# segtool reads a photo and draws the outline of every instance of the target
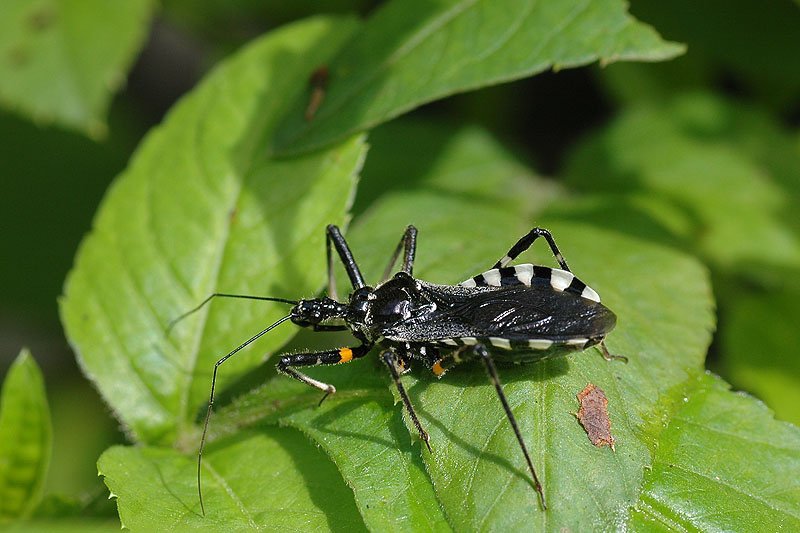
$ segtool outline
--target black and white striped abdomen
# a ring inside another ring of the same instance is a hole
[[[522,264],[507,267],[492,269],[460,283],[460,286],[469,288],[485,286],[496,287],[520,285],[531,286],[535,284],[548,284],[555,290],[568,292],[595,302],[600,302],[599,294],[568,271],[547,267],[529,264]]]
[[[459,338],[443,339],[435,341],[435,344],[454,348],[465,346],[472,346],[479,344],[507,350],[546,350],[558,346],[563,346],[570,347],[577,350],[582,350],[599,342],[596,338],[581,337],[561,340],[543,339],[512,339],[501,337],[457,337]]]
[[[437,340],[432,343],[445,349],[454,349],[481,344],[493,350],[496,361],[521,363],[537,361],[561,356],[570,352],[581,351],[598,344],[603,340],[605,336],[590,337],[581,337],[566,339],[511,339],[500,337],[463,337]]]

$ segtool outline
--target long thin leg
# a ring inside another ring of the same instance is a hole
[[[534,487],[538,494],[543,509],[547,508],[542,487],[537,475],[528,451],[515,418],[512,412],[502,388],[494,363],[487,349],[482,344],[476,344],[473,349],[475,354],[479,356],[484,363],[488,374],[495,387],[498,396],[503,406],[506,415],[512,427],[531,473],[534,483]]]
[[[563,270],[570,271],[567,263],[560,252],[550,232],[543,228],[536,227],[514,244],[504,257],[499,260],[492,268],[501,268],[506,266],[523,252],[530,248],[537,238],[544,237],[548,243],[555,258]]]
[[[326,231],[327,236],[326,247],[328,278],[328,294],[333,300],[338,300],[335,279],[333,257],[331,250],[332,243],[336,250],[348,276],[354,290],[366,286],[363,277],[354,259],[351,251],[345,239],[336,225],[328,225]]]
[[[394,381],[396,387],[411,419],[419,433],[420,437],[425,443],[428,449],[432,454],[432,449],[430,443],[430,438],[428,434],[424,429],[416,414],[412,404],[400,380],[400,372],[398,369],[398,361],[395,354],[391,350],[387,350],[382,353],[382,357],[389,369]]]
[[[413,264],[415,259],[417,230],[413,225],[408,225],[391,258],[382,276],[383,281],[387,280],[390,276],[402,249],[404,257],[402,271],[412,276]]]
[[[277,321],[250,338],[241,344],[216,362],[213,370],[210,396],[207,410],[200,444],[198,452],[197,477],[199,499],[203,516],[205,516],[204,505],[201,486],[201,474],[202,454],[204,449],[210,417],[212,412],[215,395],[215,388],[218,369],[224,362],[237,353],[277,326],[291,318],[290,316],[286,316]]]

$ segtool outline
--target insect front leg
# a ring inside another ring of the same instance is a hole
[[[545,500],[544,493],[518,425],[503,390],[498,374],[491,356],[485,346],[481,344],[478,344],[473,347],[473,352],[476,356],[480,357],[484,364],[487,372],[496,390],[496,392],[503,406],[506,415],[511,425],[531,473],[534,483],[534,487],[540,498],[542,508],[546,510],[547,506]]]
[[[331,245],[333,245],[343,265],[352,285],[353,289],[358,289],[365,286],[364,280],[359,268],[354,259],[351,251],[346,241],[338,227],[334,225],[329,225],[326,229],[326,233],[327,237],[326,244],[327,268],[328,272],[328,294],[333,300],[338,300],[335,279],[333,257],[331,249]]]
[[[412,274],[416,251],[416,246],[417,228],[410,224],[406,229],[391,258],[382,276],[382,280],[385,281],[389,278],[396,262],[402,249],[403,252],[403,264],[402,271],[411,276]]]
[[[424,429],[418,418],[405,389],[400,380],[400,376],[406,367],[406,363],[400,360],[392,350],[386,350],[380,355],[388,367],[393,378],[396,387],[407,410],[421,438],[425,443],[428,449],[432,454],[432,449],[430,443],[430,438],[428,434]]]
[[[338,349],[289,355],[282,356],[276,366],[278,371],[301,382],[318,389],[326,394],[319,401],[320,405],[330,394],[334,394],[336,390],[334,386],[320,381],[298,371],[296,367],[327,365],[346,363],[366,355],[370,350],[372,346],[368,344],[363,344],[352,348],[346,347]]]
[[[530,248],[537,238],[542,237],[547,241],[554,256],[563,270],[570,271],[567,263],[560,252],[551,233],[547,229],[536,227],[514,244],[504,257],[499,260],[492,268],[501,268],[506,266],[523,252]]]

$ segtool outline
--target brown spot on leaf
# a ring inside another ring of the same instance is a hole
[[[606,446],[610,446],[613,451],[615,448],[615,440],[611,432],[611,426],[607,408],[608,404],[608,400],[603,390],[590,383],[577,395],[580,406],[579,410],[576,415],[579,421],[584,428],[592,444],[598,447]]]
[[[57,12],[53,6],[42,6],[34,11],[28,16],[27,23],[30,29],[36,32],[44,31],[53,26],[57,18]]]
[[[311,121],[324,100],[325,92],[327,87],[329,76],[329,70],[327,66],[323,65],[316,69],[311,75],[309,82],[312,92],[304,116],[306,121]]]
[[[7,61],[12,68],[19,68],[30,62],[30,51],[21,45],[18,45],[11,48],[7,51]]]

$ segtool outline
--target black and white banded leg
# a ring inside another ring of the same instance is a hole
[[[416,250],[417,228],[410,224],[406,229],[390,259],[389,263],[383,273],[382,280],[386,281],[390,276],[401,251],[403,251],[403,262],[402,271],[411,276],[412,274]]]
[[[319,403],[321,404],[328,396],[337,392],[334,386],[317,380],[294,369],[298,367],[341,364],[363,357],[370,351],[372,344],[362,344],[353,348],[345,347],[337,349],[289,355],[282,356],[276,366],[277,370],[281,373],[320,390],[325,393]]]
[[[512,261],[529,248],[539,237],[543,237],[547,241],[554,256],[562,269],[569,272],[570,270],[564,258],[560,252],[551,233],[547,229],[536,227],[520,239],[512,246],[505,256],[495,263],[492,268],[496,269],[505,267]]]
[[[421,438],[431,454],[432,450],[430,443],[430,438],[420,422],[403,385],[400,379],[400,375],[408,368],[407,362],[399,359],[397,355],[391,350],[385,350],[381,355],[391,374],[396,387],[411,419]]]

